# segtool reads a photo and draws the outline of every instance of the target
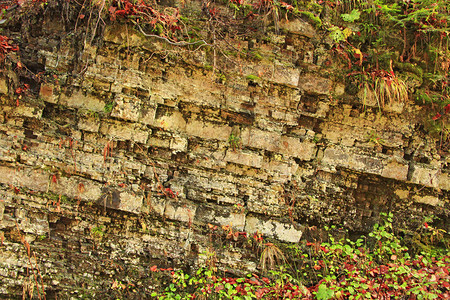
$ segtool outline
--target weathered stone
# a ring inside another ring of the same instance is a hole
[[[8,94],[8,88],[7,83],[5,79],[1,78],[0,81],[0,94]]]
[[[298,87],[302,90],[309,94],[316,95],[327,95],[330,93],[332,86],[332,82],[330,79],[324,78],[318,76],[313,74],[308,73],[306,74],[301,74],[298,83]]]
[[[445,190],[449,191],[450,189],[450,175],[447,173],[441,173],[439,176],[439,188]]]
[[[187,150],[188,142],[187,138],[179,136],[173,136],[171,140],[170,141],[170,149],[174,150],[176,152],[186,152]]]
[[[271,151],[276,151],[279,149],[281,137],[281,134],[274,132],[270,132],[264,131],[257,129],[251,128],[253,129],[246,129],[242,131],[241,136],[242,145],[248,147],[256,148]]]
[[[97,97],[90,94],[86,94],[79,90],[74,92],[71,96],[69,96],[63,93],[60,96],[59,100],[59,104],[69,106],[67,107],[81,108],[96,112],[103,112],[105,105],[105,101]]]
[[[141,104],[141,100],[136,97],[132,97],[121,95],[115,98],[115,105],[110,115],[117,118],[125,119],[124,120],[136,121],[140,118]]]
[[[43,111],[43,107],[29,106],[25,104],[22,104],[17,107],[13,110],[11,112],[13,116],[19,116],[33,118],[40,119],[42,115]]]
[[[407,179],[408,172],[409,168],[408,164],[404,161],[401,161],[393,160],[389,162],[383,167],[383,169],[381,175],[382,176],[388,178],[390,178],[402,181],[406,181]]]
[[[231,127],[227,125],[217,125],[212,123],[199,121],[200,120],[189,120],[186,126],[186,131],[188,134],[206,139],[216,139],[224,141],[228,141],[229,137],[231,133]]]
[[[316,150],[316,146],[314,143],[305,141],[306,142],[302,142],[297,138],[282,136],[280,141],[281,145],[279,151],[280,153],[299,158],[306,161],[311,160],[315,157]]]
[[[71,22],[80,15],[71,5],[46,7],[44,14],[33,15],[33,21],[26,26],[7,26],[3,28],[6,36],[22,37],[21,51],[8,54],[13,61],[26,61],[29,68],[58,76],[37,82],[13,68],[4,72],[0,84],[0,298],[20,298],[36,279],[28,276],[38,264],[48,298],[79,297],[101,299],[127,297],[121,285],[133,286],[136,295],[149,295],[158,276],[144,276],[152,266],[182,268],[188,263],[194,269],[208,263],[207,252],[216,255],[217,273],[224,271],[238,275],[261,271],[256,267],[260,258],[247,247],[241,247],[246,241],[243,235],[231,240],[223,238],[229,229],[220,226],[231,226],[233,231],[262,232],[265,236],[288,242],[298,242],[304,229],[297,222],[311,222],[305,226],[335,224],[355,232],[367,232],[381,213],[394,210],[399,223],[417,227],[416,222],[427,215],[449,216],[447,194],[449,189],[448,160],[437,147],[437,140],[416,126],[426,114],[424,108],[408,103],[386,106],[381,114],[372,93],[372,103],[355,103],[355,95],[346,95],[352,85],[344,86],[339,63],[319,41],[323,39],[308,23],[299,19],[279,20],[280,34],[267,30],[266,38],[228,39],[215,38],[215,49],[238,49],[237,53],[214,53],[208,47],[192,48],[173,46],[161,37],[146,37],[124,21],[99,25],[92,43],[93,28],[85,30],[86,19],[79,18],[78,33],[86,32],[86,41],[63,32],[64,25],[53,16],[64,15]],[[31,91],[18,100],[11,89],[29,82]],[[201,2],[190,1],[180,13],[201,11]],[[30,244],[31,263],[21,237]],[[438,225],[448,231],[448,224],[442,222]],[[212,230],[207,224],[220,225]],[[214,64],[213,71],[206,64]]]
[[[43,192],[47,190],[50,181],[49,174],[42,171],[35,170],[29,169],[14,169],[4,166],[0,166],[0,182],[6,185],[13,187],[25,187],[31,190]]]
[[[98,132],[100,127],[100,122],[98,119],[91,117],[85,117],[80,119],[78,123],[78,128],[81,130],[83,130],[91,132]]]
[[[151,130],[139,125],[135,124],[124,123],[114,122],[110,122],[106,123],[102,123],[100,127],[100,132],[105,135],[112,139],[123,140],[129,140],[140,143],[144,144],[147,140],[150,133],[151,135]]]
[[[434,196],[422,196],[416,195],[412,198],[415,202],[429,205],[434,206],[441,206],[443,205],[443,201],[441,201],[438,197]]]
[[[321,162],[322,165],[327,165],[333,168],[338,167],[342,167],[358,171],[362,171],[368,173],[381,175],[384,166],[382,160],[370,156],[354,153],[344,148],[334,147],[327,147],[324,152],[323,158]]]
[[[178,111],[173,111],[166,114],[155,119],[153,123],[153,126],[161,128],[165,130],[169,130],[177,132],[183,132],[187,130],[186,125],[186,120],[185,120],[183,115]]]
[[[261,233],[265,236],[273,237],[286,242],[297,243],[300,239],[302,235],[302,231],[298,229],[297,230],[295,225],[278,222],[280,221],[272,220],[264,221],[258,218],[251,216],[247,216],[246,221],[245,227],[245,231],[251,234],[257,232]]]
[[[417,163],[412,166],[410,171],[411,173],[410,181],[416,184],[422,185],[430,187],[438,187],[439,185],[439,170],[431,168],[427,166],[418,164]]]
[[[263,160],[262,156],[255,153],[245,152],[238,150],[234,151],[232,150],[228,150],[224,159],[225,161],[234,163],[241,164],[257,168],[261,168]]]
[[[282,18],[280,21],[280,27],[290,32],[301,35],[311,38],[316,37],[317,33],[313,26],[307,22],[300,19],[289,20]]]
[[[141,195],[137,195],[133,193],[128,192],[124,191],[126,192],[121,192],[119,196],[120,198],[120,203],[118,209],[134,213],[140,213],[143,202],[143,196]]]
[[[196,213],[197,207],[191,203],[180,203],[175,201],[169,200],[167,200],[165,205],[164,216],[172,220],[175,220],[188,223],[193,223],[194,219]]]
[[[39,96],[45,101],[51,103],[57,103],[59,98],[59,87],[49,83],[42,83],[40,89]],[[58,93],[55,92],[58,91]]]

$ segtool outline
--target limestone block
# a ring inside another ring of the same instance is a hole
[[[209,205],[203,205],[197,210],[195,218],[196,220],[206,224],[215,224],[221,226],[231,226],[234,230],[243,231],[245,226],[245,221],[246,217],[244,212],[232,211],[232,209],[228,208],[221,207]]]
[[[381,176],[388,178],[390,178],[402,181],[406,181],[408,173],[409,167],[407,162],[401,159],[398,160],[393,160],[389,162],[384,166],[382,171]]]
[[[43,111],[43,108],[39,107],[32,106],[28,106],[24,103],[21,103],[19,106],[14,108],[11,112],[13,116],[21,116],[25,117],[41,119]]]
[[[224,159],[225,161],[234,163],[239,164],[241,164],[257,168],[261,168],[262,166],[263,160],[263,156],[260,155],[255,153],[250,152],[246,152],[239,150],[234,151],[232,150],[228,150]]]
[[[67,106],[76,108],[80,108],[96,112],[103,112],[105,105],[105,101],[97,97],[87,93],[86,94],[79,90],[74,92],[71,96],[68,96],[64,93],[60,95],[60,104]]]
[[[147,145],[150,146],[162,148],[169,148],[171,140],[168,138],[163,138],[153,137],[153,136],[148,139]]]
[[[40,87],[39,97],[43,99],[45,101],[51,103],[57,103],[59,98],[59,86],[51,84],[52,83],[42,83]]]
[[[434,206],[443,206],[443,201],[441,201],[438,197],[429,195],[430,196],[422,196],[416,195],[412,198],[415,202],[429,205]]]
[[[441,173],[439,176],[439,188],[445,190],[450,190],[450,175],[447,173]]]
[[[100,127],[100,121],[96,118],[95,118],[87,116],[83,118],[80,118],[78,124],[78,129],[91,132],[98,132]]]
[[[175,151],[176,152],[186,152],[187,150],[188,143],[188,139],[184,137],[178,136],[173,136],[171,140],[170,141],[170,149]]]
[[[175,131],[179,132],[183,132],[188,129],[186,129],[186,122],[181,112],[177,111],[171,111],[155,119],[153,123],[153,126],[161,128],[165,130]]]
[[[82,200],[87,201],[93,202],[102,197],[102,185],[95,181],[82,179],[74,177],[61,177],[57,179],[56,183],[51,181],[48,175],[48,190],[56,194],[61,194],[73,199],[77,198]]]
[[[129,140],[140,143],[146,143],[148,137],[151,132],[151,130],[137,124],[126,123],[114,122],[103,122],[100,127],[100,133],[101,133],[113,139],[122,140]]]
[[[328,103],[324,102],[319,102],[318,105],[317,112],[316,110],[315,116],[319,118],[324,118],[326,117],[328,112],[330,109],[330,105]]]
[[[298,69],[294,68],[290,68],[280,65],[276,65],[278,66],[272,66],[273,70],[273,72],[268,76],[267,80],[275,82],[281,84],[294,87],[298,84],[300,77],[300,72]],[[264,76],[263,77],[263,79],[266,79]]]
[[[130,191],[125,191],[107,187],[103,187],[100,194],[99,198],[95,200],[98,205],[114,209],[119,210],[125,211],[133,213],[140,213],[142,208],[143,202],[143,195],[140,193],[134,193]]]
[[[188,223],[192,223],[194,221],[194,217],[196,213],[197,207],[197,206],[192,203],[181,203],[177,201],[171,200],[167,200],[166,203],[164,212],[164,216],[169,219]]]
[[[279,174],[283,175],[290,175],[295,174],[298,168],[298,165],[293,160],[286,162],[274,160],[272,160],[267,164],[264,167],[273,172],[281,173]]]
[[[141,210],[143,202],[143,196],[126,191],[120,193],[119,198],[120,196],[120,202],[118,208],[120,210],[126,211],[134,213],[139,213]]]
[[[151,125],[155,124],[155,118],[156,108],[154,107],[143,105],[145,106],[141,109],[141,113],[139,121],[140,122],[144,124]]]
[[[122,95],[116,97],[115,104],[114,108],[111,113],[111,116],[114,117],[126,120],[135,121],[139,120],[140,115],[141,107],[141,101],[139,98]]]
[[[280,28],[284,29],[290,32],[301,35],[311,38],[317,36],[317,33],[313,26],[307,22],[299,18],[295,18],[294,20],[289,20],[289,21],[284,18],[282,18],[279,24]]]
[[[436,188],[439,186],[439,181],[440,177],[438,176],[440,171],[438,169],[434,169],[429,166],[418,164],[414,164],[411,169],[411,174],[410,181],[417,184]]]
[[[247,216],[246,220],[245,229],[246,233],[252,234],[258,231],[259,232],[266,236],[278,239],[285,242],[298,243],[302,235],[302,231],[292,224],[282,223],[278,221],[274,220],[263,220],[259,218],[252,216]]]
[[[7,83],[5,79],[1,78],[0,81],[0,94],[8,94],[8,88]]]
[[[29,169],[25,169],[11,168],[4,166],[0,166],[0,183],[7,185],[11,185],[15,187],[24,187],[34,191],[38,191],[42,192],[46,191],[49,181],[49,176],[47,173],[36,170]]]
[[[318,95],[329,95],[332,87],[332,82],[330,79],[324,78],[314,74],[308,74],[301,75],[298,82],[298,87],[302,90],[309,94]]]
[[[271,132],[253,128],[247,129],[241,131],[241,137],[242,145],[247,147],[251,147],[271,151],[277,151],[279,148],[281,138],[281,134],[276,132]]]
[[[156,213],[160,216],[163,216],[165,211],[166,203],[167,200],[163,198],[155,197],[151,197],[150,200],[150,209],[153,210],[151,211]]]
[[[186,132],[190,135],[196,136],[205,139],[216,139],[224,141],[228,141],[232,128],[227,125],[219,125],[208,122],[198,120],[194,120],[190,119],[186,126]]]
[[[282,136],[280,142],[280,147],[279,151],[280,153],[299,158],[306,161],[311,160],[315,157],[316,147],[315,143],[307,141],[302,142],[297,138],[292,137]]]
[[[16,153],[10,149],[12,145],[7,145],[7,147],[3,147],[6,145],[2,145],[1,141],[0,143],[0,161],[15,162],[17,157],[16,158]]]
[[[50,230],[47,215],[42,213],[33,213],[29,212],[22,218],[18,218],[19,220],[19,228],[25,232],[27,233],[31,233],[37,235],[44,235],[48,234]]]
[[[342,167],[362,172],[374,174],[381,175],[383,168],[383,160],[370,156],[356,153],[352,153],[349,149],[337,147],[327,147],[324,152],[322,161],[322,165],[327,165],[333,167]]]

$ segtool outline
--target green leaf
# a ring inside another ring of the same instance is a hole
[[[320,300],[327,300],[333,298],[334,295],[334,291],[330,289],[323,283],[319,286],[317,293],[316,294],[317,299]]]
[[[359,19],[361,14],[361,12],[359,10],[355,9],[354,8],[350,14],[341,14],[341,18],[346,22],[351,22],[351,23]]]

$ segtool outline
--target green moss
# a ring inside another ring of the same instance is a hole
[[[422,68],[419,66],[415,64],[409,63],[403,63],[398,61],[394,61],[394,66],[402,71],[404,71],[412,73],[416,75],[417,75],[418,78],[422,79],[424,73]]]
[[[308,19],[316,28],[320,28],[322,26],[322,22],[321,19],[312,13],[308,11],[299,11],[300,14],[308,18]]]
[[[104,112],[108,114],[112,111],[114,106],[114,102],[107,102],[104,107]]]
[[[257,81],[261,80],[261,78],[255,75],[249,74],[251,75],[246,76],[246,79],[249,80],[253,81]]]

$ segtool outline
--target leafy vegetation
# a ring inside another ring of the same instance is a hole
[[[339,230],[335,227],[328,228],[329,234],[328,240],[323,242],[316,241],[282,246],[284,250],[272,243],[264,243],[260,234],[256,234],[248,241],[255,244],[261,252],[260,269],[261,275],[253,273],[246,276],[237,278],[219,274],[214,262],[216,258],[214,252],[210,252],[205,266],[190,274],[182,270],[164,269],[153,266],[151,272],[159,273],[159,279],[167,275],[170,279],[168,285],[162,290],[153,292],[152,296],[161,299],[360,299],[387,299],[392,298],[415,299],[445,299],[450,297],[450,254],[447,249],[449,238],[448,233],[434,228],[427,222],[423,222],[423,227],[415,238],[415,243],[427,244],[428,251],[415,251],[412,244],[408,247],[405,243],[407,239],[401,238],[399,232],[395,233],[392,225],[393,215],[383,214],[380,224],[375,224],[368,237],[362,236],[354,240],[345,237],[335,238],[333,233]],[[210,228],[217,231],[217,225]]]

